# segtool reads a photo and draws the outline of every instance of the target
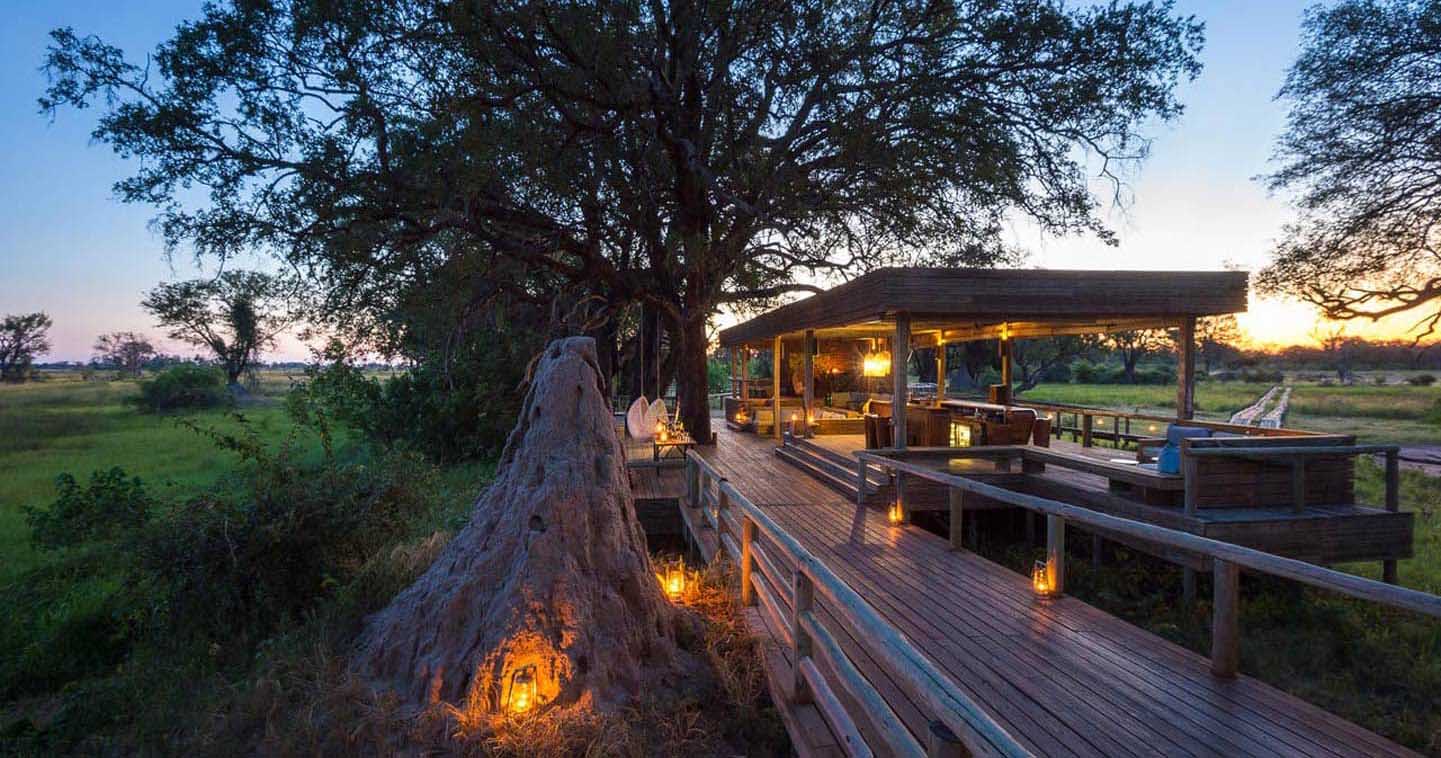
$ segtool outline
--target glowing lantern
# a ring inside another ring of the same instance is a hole
[[[668,440],[668,434],[665,422],[663,421],[657,421],[655,431],[655,436],[659,441],[664,442]]]
[[[523,714],[529,711],[538,704],[538,698],[535,665],[531,664],[518,669],[513,673],[506,706],[511,713],[518,714]]]
[[[686,584],[685,571],[683,563],[677,561],[666,568],[661,579],[662,588],[668,598],[674,602],[680,601],[684,595]]]
[[[950,427],[950,432],[949,447],[969,447],[973,445],[972,430],[969,424],[953,422]]]
[[[1050,577],[1046,561],[1041,561],[1037,560],[1034,564],[1031,577],[1033,588],[1038,595],[1045,596],[1049,596],[1052,592]]]
[[[889,352],[872,352],[863,357],[862,372],[865,377],[878,377],[888,375],[890,368],[891,358]]]
[[[900,501],[896,501],[889,507],[887,516],[889,524],[893,526],[897,526],[903,524],[904,517]]]

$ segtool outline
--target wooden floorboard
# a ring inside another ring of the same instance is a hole
[[[1041,755],[1406,755],[1408,751],[1360,727],[1253,679],[1224,680],[1211,676],[1207,659],[1072,598],[1040,599],[1030,591],[1028,579],[969,552],[952,552],[945,540],[915,527],[891,528],[879,510],[863,509],[774,455],[774,441],[722,429],[717,446],[699,449],[736,487],[815,554],[1029,749]],[[916,736],[924,735],[927,717],[822,604],[822,616],[857,666],[893,704],[899,717]],[[698,511],[687,521],[701,523]]]

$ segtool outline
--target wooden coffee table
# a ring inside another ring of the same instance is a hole
[[[684,458],[687,451],[696,445],[696,441],[688,435],[677,436],[673,435],[663,442],[653,438],[653,461],[659,461],[665,458],[674,456]]]

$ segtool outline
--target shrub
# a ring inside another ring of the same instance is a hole
[[[1433,374],[1427,373],[1423,373],[1409,377],[1406,381],[1413,386],[1431,386],[1436,382],[1436,378]]]
[[[107,471],[93,471],[88,486],[82,489],[70,473],[61,474],[56,481],[59,495],[48,510],[24,508],[33,544],[40,549],[54,550],[92,541],[110,540],[127,534],[148,522],[153,502],[147,495],[140,478],[128,478],[122,468],[114,467]]]
[[[229,397],[225,389],[225,377],[219,369],[190,363],[169,367],[151,380],[141,382],[138,402],[142,408],[150,412],[161,412],[181,409],[215,407],[227,401]]]
[[[436,470],[415,453],[387,452],[370,461],[342,463],[328,456],[321,464],[303,465],[287,445],[272,455],[250,439],[223,438],[219,442],[238,451],[252,463],[249,472],[226,488],[191,500],[154,524],[133,546],[137,578],[164,599],[165,625],[178,637],[186,634],[217,640],[255,638],[301,618],[314,603],[351,579],[367,560],[403,535],[410,518],[424,510],[436,483]]]

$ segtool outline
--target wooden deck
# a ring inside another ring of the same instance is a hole
[[[812,552],[1028,749],[1039,755],[1410,755],[1406,750],[1362,728],[1251,678],[1226,679],[1213,676],[1207,659],[1069,597],[1042,600],[1031,591],[1028,579],[968,552],[950,550],[945,540],[915,527],[889,527],[882,512],[862,508],[778,458],[771,440],[720,430],[718,444],[700,453],[751,501]],[[929,728],[921,710],[855,640],[840,634],[842,646],[919,740]],[[834,754],[840,750],[812,706],[787,709],[788,725],[802,754]],[[790,676],[787,644],[768,646],[773,689],[781,703]],[[758,631],[779,643],[789,638],[778,619],[752,611],[748,614]],[[690,519],[690,528],[711,554],[716,550],[714,534]]]

